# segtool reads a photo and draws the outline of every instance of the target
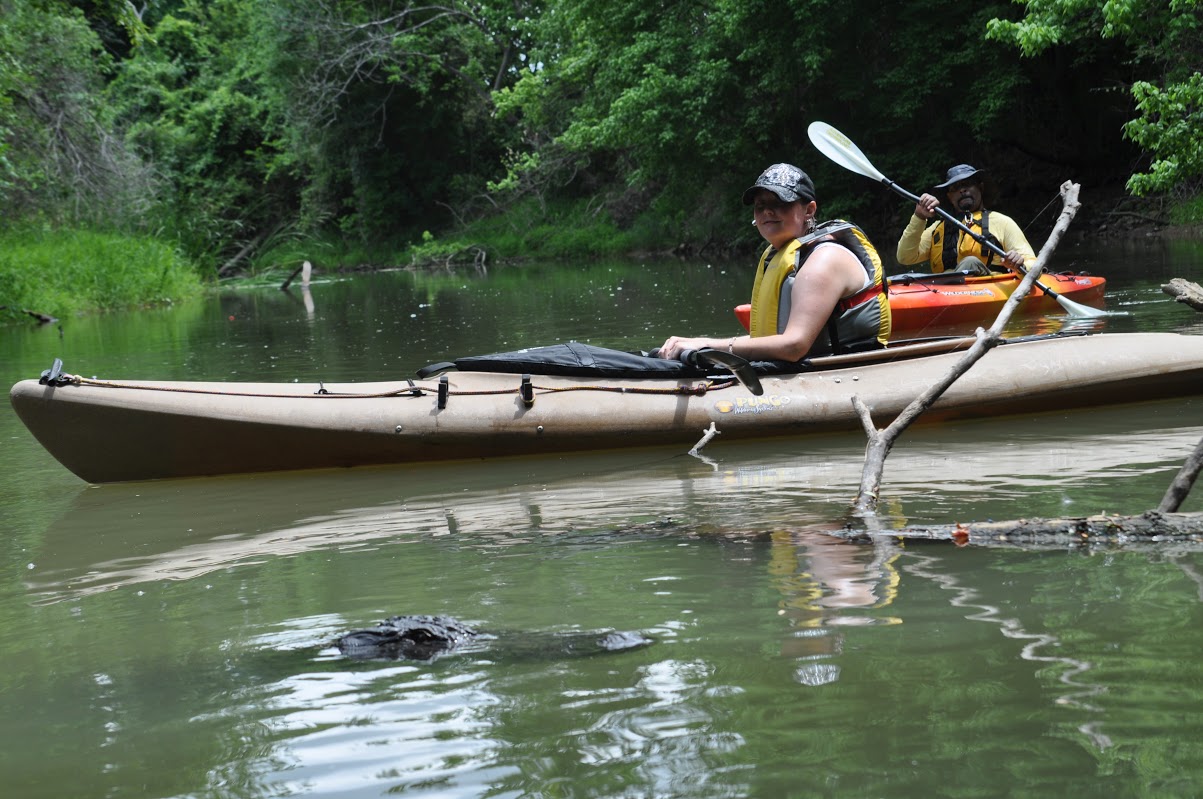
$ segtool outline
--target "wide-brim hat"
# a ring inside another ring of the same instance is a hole
[[[808,203],[817,199],[812,179],[798,167],[785,163],[777,163],[767,168],[758,178],[756,182],[743,193],[743,205],[752,205],[757,191],[763,189],[771,191],[785,203],[797,201]]]
[[[938,189],[944,189],[948,188],[954,184],[985,173],[985,170],[979,170],[968,164],[959,164],[947,170],[946,181],[934,187]]]

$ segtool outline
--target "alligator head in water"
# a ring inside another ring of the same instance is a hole
[[[500,648],[512,654],[538,657],[547,656],[582,655],[626,650],[651,644],[652,640],[635,632],[574,633],[517,633],[501,636],[482,633],[453,618],[445,616],[410,615],[390,617],[373,628],[346,633],[334,642],[344,656],[354,659],[403,659],[429,661],[475,640],[501,641]]]
[[[356,659],[388,658],[395,659],[430,660],[480,636],[477,631],[450,617],[442,616],[413,615],[391,617],[381,622],[374,628],[350,632],[338,638],[335,643],[345,656]]]

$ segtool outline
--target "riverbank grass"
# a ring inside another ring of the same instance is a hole
[[[26,231],[0,231],[0,306],[6,306],[0,313],[9,318],[31,312],[61,318],[91,312],[134,308],[176,302],[202,294],[203,283],[199,272],[169,243],[159,239],[82,230]]]
[[[1171,206],[1169,213],[1171,223],[1180,226],[1196,226],[1203,225],[1203,195],[1197,195],[1192,197],[1180,200]]]
[[[255,257],[250,270],[255,275],[285,273],[309,259],[319,269],[339,271],[393,267],[414,268],[455,264],[510,262],[530,260],[590,259],[672,249],[683,223],[664,214],[646,213],[633,221],[627,229],[621,229],[611,216],[586,199],[544,204],[531,200],[515,204],[502,213],[485,217],[436,235],[426,231],[408,243],[366,245],[355,241],[321,236],[280,244]]]

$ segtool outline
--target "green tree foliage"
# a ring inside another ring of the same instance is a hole
[[[255,5],[259,42],[281,150],[272,167],[297,176],[304,186],[304,215],[314,223],[333,221],[347,234],[365,238],[394,237],[400,232],[414,235],[440,217],[446,225],[448,209],[468,207],[497,168],[506,133],[494,121],[491,91],[512,81],[510,65],[522,44],[524,19],[539,8],[517,2],[452,2],[432,7],[390,0],[348,3],[331,0],[263,0]]]
[[[109,89],[128,141],[171,179],[168,227],[177,232],[191,253],[235,255],[275,234],[312,233],[329,226],[360,240],[381,240],[421,231],[452,201],[478,193],[498,161],[499,138],[493,126],[490,91],[507,75],[503,65],[513,42],[511,21],[495,9],[515,10],[512,4],[491,9],[463,3],[430,8],[391,0],[351,3],[328,0],[177,0],[168,14],[148,17]]]
[[[1139,81],[1131,87],[1140,115],[1125,126],[1126,134],[1156,157],[1147,172],[1134,174],[1128,184],[1135,194],[1144,194],[1184,189],[1190,194],[1197,193],[1203,173],[1203,76],[1196,72],[1183,81],[1171,83],[1162,89],[1146,81]]]
[[[854,213],[875,201],[854,178],[825,162],[809,144],[805,127],[820,118],[850,132],[896,175],[929,185],[955,155],[969,150],[965,143],[999,136],[1017,91],[1028,79],[1005,49],[981,47],[986,21],[1009,12],[1009,3],[964,4],[947,0],[888,6],[866,1],[668,0],[574,0],[554,4],[542,18],[531,59],[516,87],[500,96],[499,108],[522,122],[526,151],[512,155],[508,186],[533,188],[566,172],[577,173],[586,165],[601,176],[578,183],[586,192],[617,179],[654,197],[662,217],[675,219],[684,236],[708,217],[731,218],[740,192],[763,166],[780,159],[799,163],[815,175],[826,213]],[[725,198],[707,210],[708,196]]]
[[[110,113],[100,94],[111,62],[80,10],[54,0],[0,0],[0,202],[9,210],[6,219],[39,217],[51,222],[121,224],[133,217],[151,182],[142,164],[128,153],[112,132]]]
[[[1070,48],[1088,59],[1102,52],[1122,47],[1119,57],[1130,68],[1132,77],[1127,83],[1138,115],[1124,126],[1125,134],[1153,157],[1146,171],[1134,173],[1127,184],[1135,194],[1162,192],[1196,193],[1203,182],[1203,42],[1203,8],[1197,0],[1018,0],[1025,8],[1025,16],[1019,21],[992,20],[988,28],[990,38],[1011,43],[1029,57],[1057,47]]]
[[[849,216],[880,238],[894,236],[907,207],[896,196],[828,162],[809,144],[807,124],[824,119],[849,134],[888,176],[917,191],[933,186],[952,162],[984,164],[1016,194],[1042,194],[1066,178],[1128,176],[1139,146],[1154,159],[1130,184],[1137,192],[1196,186],[1201,179],[1199,0],[995,0],[884,5],[868,0],[453,0],[439,5],[386,0],[0,0],[0,198],[16,217],[138,227],[177,239],[190,255],[220,267],[278,236],[341,236],[363,246],[414,241],[502,207],[521,243],[530,228],[592,230],[672,245],[679,241],[756,244],[738,197],[759,170],[772,161],[798,162],[816,178],[823,216]]]
[[[270,163],[276,155],[270,109],[261,80],[261,70],[253,44],[255,21],[246,4],[232,0],[182,0],[171,14],[143,20],[146,29],[135,39],[128,57],[121,61],[107,92],[127,142],[167,178],[158,217],[166,229],[173,231],[190,253],[210,261],[276,231],[295,209],[295,185],[269,175]]]

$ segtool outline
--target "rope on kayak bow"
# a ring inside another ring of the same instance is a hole
[[[518,394],[527,407],[533,405],[536,392],[555,393],[578,391],[589,391],[628,394],[658,395],[702,396],[710,391],[729,388],[739,383],[733,378],[707,380],[699,383],[660,388],[653,387],[601,385],[541,386],[529,381],[529,376],[516,388],[484,390],[452,390],[446,375],[442,376],[436,387],[424,386],[407,379],[407,387],[379,393],[343,393],[332,391],[319,381],[319,389],[312,394],[237,391],[218,389],[126,383],[101,380],[63,373],[58,373],[51,384],[58,386],[70,385],[202,395],[286,399],[318,399],[323,400],[387,398],[394,397],[422,397],[428,392],[437,393],[439,409],[445,408],[450,396],[480,396]]]

